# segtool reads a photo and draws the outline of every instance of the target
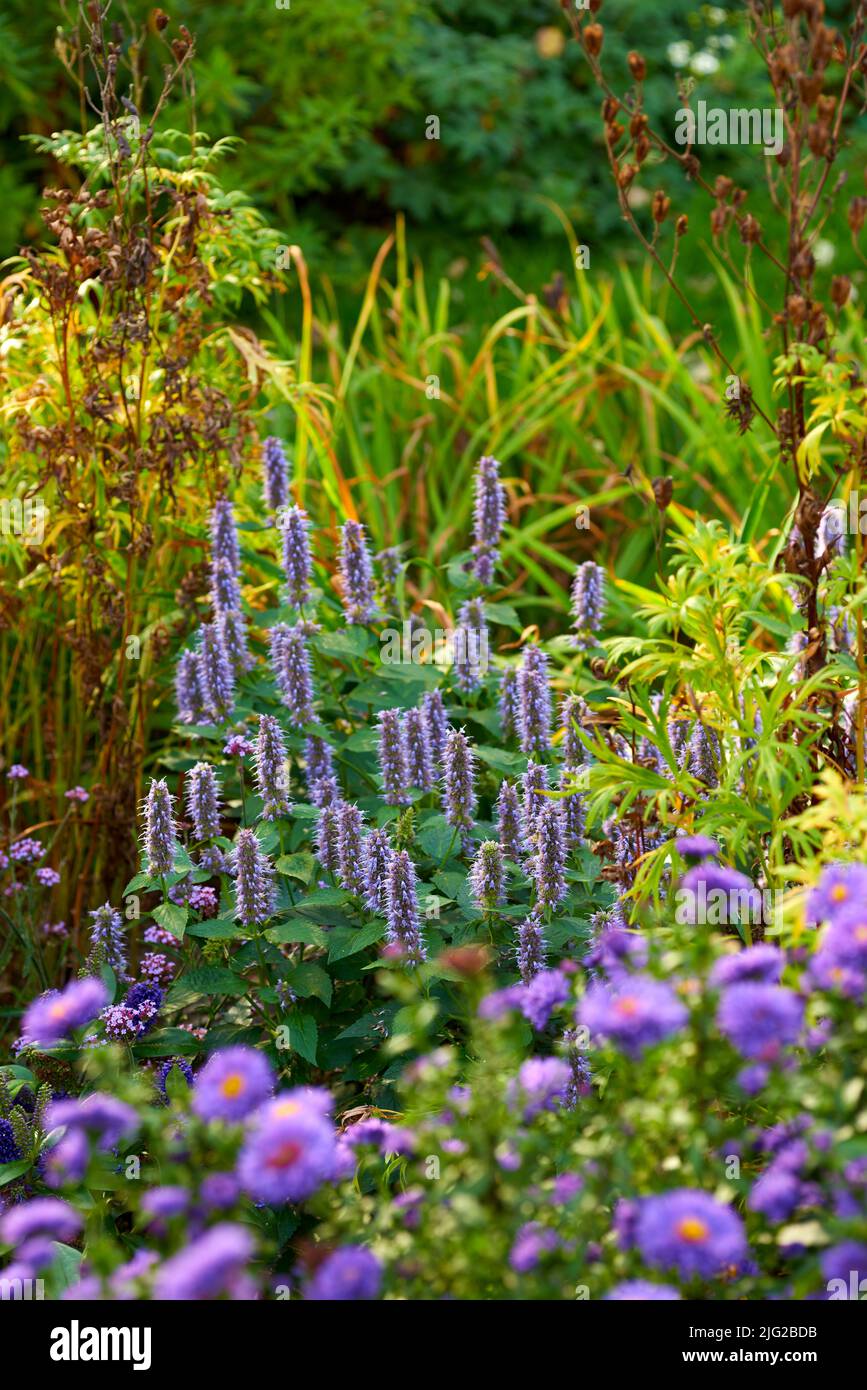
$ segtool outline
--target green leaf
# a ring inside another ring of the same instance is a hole
[[[31,1168],[33,1162],[29,1159],[23,1159],[0,1165],[0,1186],[3,1186],[21,1176]]]
[[[527,767],[527,758],[523,754],[489,746],[477,746],[474,750],[482,761],[495,769],[508,775],[516,775],[523,774]]]
[[[190,923],[186,929],[186,935],[208,939],[229,940],[243,940],[249,936],[248,930],[233,920],[225,918],[221,919],[208,919],[201,922]]]
[[[328,937],[321,927],[311,922],[307,922],[294,918],[266,931],[265,936],[266,940],[275,944],[288,944],[297,943],[313,945],[321,948],[327,945]]]
[[[433,860],[442,861],[452,842],[454,831],[443,815],[437,814],[429,819],[418,833],[416,837],[419,845]],[[459,843],[456,837],[455,844]]]
[[[167,1002],[171,1003],[190,994],[213,995],[239,995],[244,993],[246,988],[245,982],[227,968],[218,966],[202,966],[186,972],[170,989]]]
[[[188,918],[188,909],[169,902],[164,902],[153,910],[152,915],[156,922],[180,941],[183,939]]]
[[[386,924],[378,919],[359,929],[337,929],[329,935],[330,946],[328,959],[329,963],[344,959],[378,942],[385,936]]]
[[[318,1041],[318,1030],[316,1022],[312,1016],[296,1011],[286,1023],[281,1025],[281,1029],[285,1030],[283,1036],[289,1049],[296,1052],[311,1064],[315,1066]]]
[[[277,859],[275,866],[278,873],[297,879],[305,884],[309,883],[314,872],[316,860],[313,854],[307,851],[303,851],[291,854],[284,855]]]
[[[69,1288],[79,1282],[80,1268],[83,1258],[82,1252],[58,1241],[51,1241],[54,1255],[46,1281],[49,1287],[51,1298],[57,1300]]]
[[[302,962],[286,975],[286,979],[291,988],[302,997],[317,996],[327,1007],[331,1003],[333,988],[331,978],[321,966],[315,962]]]
[[[311,640],[311,646],[321,654],[345,660],[357,659],[363,656],[374,639],[366,629],[360,626],[353,626],[336,632],[319,634]]]

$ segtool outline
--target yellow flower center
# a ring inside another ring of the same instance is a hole
[[[854,934],[856,941],[863,942],[867,941],[867,924],[856,927]]]
[[[232,1073],[225,1077],[221,1086],[222,1094],[229,1099],[233,1099],[242,1094],[245,1087],[245,1082],[243,1076],[237,1073]]]
[[[633,996],[625,996],[617,1000],[615,1007],[616,1012],[621,1015],[627,1017],[634,1016],[638,1010],[639,1006],[638,1002]]]
[[[50,1006],[50,1016],[55,1019],[62,1020],[66,1015],[66,1007],[63,1001],[59,1001]]]
[[[292,1101],[285,1101],[275,1104],[273,1110],[273,1114],[278,1117],[289,1117],[298,1113],[300,1109],[298,1102]]]
[[[833,886],[830,896],[833,901],[838,902],[845,901],[848,895],[848,891],[846,885],[842,883],[838,883]]]
[[[682,1239],[690,1243],[698,1243],[706,1240],[709,1234],[709,1229],[706,1223],[697,1217],[686,1217],[678,1223],[677,1232]]]

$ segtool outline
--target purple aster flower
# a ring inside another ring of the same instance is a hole
[[[147,872],[153,876],[163,876],[172,872],[177,845],[177,834],[173,813],[173,801],[164,779],[152,779],[145,803],[145,820],[144,843],[147,862]]]
[[[503,854],[500,845],[495,841],[489,840],[481,843],[476,853],[469,872],[469,882],[471,893],[478,907],[483,911],[491,911],[503,902],[504,868]]]
[[[796,1175],[785,1169],[772,1165],[754,1184],[747,1201],[748,1208],[765,1216],[770,1222],[777,1223],[788,1220],[799,1204],[802,1184]]]
[[[262,1053],[251,1047],[241,1045],[218,1050],[212,1053],[196,1078],[192,1104],[194,1112],[205,1120],[224,1120],[230,1122],[238,1122],[244,1119],[268,1099],[273,1091],[273,1072],[270,1064]]]
[[[311,659],[303,626],[299,623],[291,627],[278,623],[270,631],[271,663],[282,699],[295,723],[304,724],[312,720],[314,693]]]
[[[545,967],[546,949],[541,921],[538,910],[533,910],[518,929],[516,955],[518,968],[524,985],[529,985],[533,978]]]
[[[705,835],[692,835],[690,836],[678,836],[674,842],[675,849],[683,858],[696,860],[715,859],[719,857],[720,850],[717,841]]]
[[[563,819],[559,804],[548,800],[537,817],[535,842],[531,865],[536,891],[538,905],[543,908],[555,908],[566,897],[567,889],[564,874],[566,853],[565,849]]]
[[[387,832],[384,828],[373,828],[364,838],[362,849],[365,903],[369,910],[381,915],[386,907],[386,890],[388,865],[391,857],[392,851]]]
[[[399,547],[389,547],[378,553],[376,557],[379,573],[379,582],[377,591],[380,607],[387,612],[397,612],[397,587],[401,572],[401,559]]]
[[[831,920],[822,937],[821,954],[841,965],[859,971],[867,970],[867,904],[858,904],[843,909]]]
[[[291,809],[288,795],[287,754],[284,736],[277,719],[268,715],[261,715],[256,744],[256,788],[263,801],[262,818],[271,821],[288,815]]]
[[[537,1031],[541,1031],[546,1027],[553,1012],[568,999],[570,993],[568,980],[562,972],[556,969],[537,972],[530,981],[525,991],[522,1003],[522,1010],[526,1018]]]
[[[15,1247],[37,1236],[48,1236],[57,1241],[68,1242],[76,1237],[83,1227],[83,1218],[67,1203],[55,1197],[44,1197],[17,1204],[8,1209],[0,1219],[0,1240],[9,1245]]]
[[[684,1278],[698,1277],[711,1278],[728,1266],[739,1264],[747,1255],[747,1245],[742,1222],[735,1212],[701,1190],[677,1189],[660,1195],[644,1198],[640,1204],[635,1233],[636,1244],[647,1263],[662,1268],[675,1270]]]
[[[510,1088],[510,1096],[520,1101],[524,1121],[528,1122],[544,1110],[555,1110],[563,1105],[571,1079],[570,1069],[566,1061],[553,1057],[532,1057],[523,1063],[518,1074],[517,1092],[513,1084]]]
[[[637,1056],[645,1049],[675,1034],[685,1026],[688,1018],[687,1010],[668,985],[646,976],[633,975],[605,983],[596,980],[590,985],[578,1008],[577,1021],[588,1029],[591,1037],[609,1040],[629,1055]]]
[[[401,711],[396,708],[379,711],[379,760],[385,803],[397,806],[409,804],[407,753]]]
[[[752,1097],[759,1094],[767,1084],[770,1077],[770,1070],[762,1064],[754,1064],[741,1069],[736,1076],[736,1081],[739,1087],[748,1095]]]
[[[199,762],[188,773],[186,783],[186,801],[188,814],[192,822],[195,841],[199,842],[210,839],[220,834],[220,787],[215,771],[209,764]]]
[[[337,807],[337,820],[338,882],[346,891],[358,895],[363,894],[365,889],[365,878],[363,856],[363,814],[356,805],[342,801]]]
[[[246,620],[240,611],[232,609],[220,609],[216,616],[215,622],[222,647],[234,677],[240,677],[253,668],[254,662],[249,650]]]
[[[305,1288],[305,1299],[319,1301],[375,1300],[380,1290],[382,1279],[382,1267],[372,1252],[363,1247],[349,1245],[341,1248],[326,1258],[318,1268]]]
[[[526,991],[523,984],[516,984],[489,993],[482,999],[478,1007],[478,1016],[487,1021],[499,1020],[521,1008]]]
[[[254,831],[242,828],[238,833],[231,859],[235,870],[234,894],[235,898],[235,917],[245,926],[261,925],[270,918],[274,910],[275,891],[271,861],[263,851]]]
[[[769,943],[763,943],[725,955],[716,961],[709,975],[709,983],[716,988],[721,988],[745,981],[751,981],[774,984],[779,983],[785,963],[785,958],[781,950]]]
[[[262,446],[263,500],[269,511],[277,512],[286,507],[289,495],[289,465],[282,441],[278,437],[270,436],[264,439]]]
[[[417,708],[408,709],[403,718],[403,732],[406,755],[407,776],[410,785],[426,792],[432,790],[434,783],[433,758],[427,720],[423,711]]]
[[[139,1128],[139,1118],[136,1111],[129,1105],[108,1093],[92,1092],[83,1100],[75,1098],[55,1101],[50,1104],[46,1113],[45,1128],[49,1131],[62,1127],[72,1132],[81,1132],[94,1135],[105,1150],[115,1147],[122,1138],[130,1137]]]
[[[320,807],[316,830],[316,854],[323,868],[332,872],[336,871],[338,864],[338,845],[337,812],[336,806],[332,804],[325,804]]]
[[[180,722],[184,724],[193,724],[203,721],[206,715],[205,699],[200,679],[200,663],[196,653],[186,650],[181,653],[177,664],[175,682],[176,703]]]
[[[804,1001],[792,991],[776,985],[749,981],[732,985],[722,994],[717,1014],[717,1024],[721,1032],[743,1056],[759,1061],[771,1062],[777,1059],[782,1049],[796,1041],[803,1027]]]
[[[387,940],[390,945],[398,948],[409,964],[418,965],[427,958],[421,935],[417,902],[417,883],[415,866],[406,850],[393,851],[388,864],[386,879],[386,917],[388,925]]]
[[[150,1226],[183,1214],[189,1209],[190,1195],[185,1187],[166,1185],[151,1189],[143,1195],[140,1206],[140,1212]]]
[[[441,765],[444,756],[446,743],[449,732],[449,727],[441,693],[438,688],[425,693],[422,697],[422,707],[427,723],[432,753],[435,763]]]
[[[518,711],[520,746],[526,754],[544,753],[550,746],[551,700],[548,675],[548,657],[537,645],[530,645],[525,650],[522,664],[517,673]]]
[[[458,622],[452,637],[452,647],[454,655],[454,674],[456,687],[466,694],[480,688],[487,666],[488,634],[483,600],[471,599],[461,605],[458,616]]]
[[[347,519],[342,527],[339,563],[342,582],[341,598],[347,621],[351,624],[366,624],[372,622],[377,615],[377,608],[374,599],[374,590],[372,566],[363,526],[355,520]]]
[[[502,734],[504,740],[508,741],[517,735],[519,726],[519,708],[518,675],[517,670],[512,667],[506,667],[501,674],[499,682],[498,707],[500,717]]]
[[[506,492],[499,478],[500,463],[494,456],[482,456],[478,462],[475,481],[474,527],[475,542],[472,548],[473,568],[476,577],[483,586],[489,586],[493,583],[495,566],[499,558],[499,543],[506,516]]]
[[[476,803],[474,787],[474,758],[471,747],[463,731],[452,730],[447,738],[443,761],[443,810],[447,823],[460,831],[463,848],[468,849],[476,811]]]
[[[517,790],[513,783],[504,780],[500,786],[495,809],[495,814],[499,843],[505,857],[515,863],[519,863],[522,855],[524,832]]]
[[[816,887],[810,893],[807,906],[808,920],[815,923],[831,919],[844,909],[852,906],[867,907],[867,866],[856,863],[835,863],[824,867]]]
[[[829,1282],[833,1280],[842,1280],[848,1284],[853,1282],[860,1293],[861,1281],[867,1279],[867,1243],[848,1240],[823,1250],[820,1260],[820,1267],[824,1278]],[[855,1281],[850,1277],[855,1274]]]
[[[200,686],[208,715],[217,723],[226,722],[231,716],[234,704],[234,680],[230,663],[217,624],[202,624],[199,630],[198,672]]]
[[[605,597],[604,592],[605,570],[593,561],[587,561],[578,566],[573,581],[571,593],[573,626],[576,630],[575,646],[586,649],[597,645],[596,635],[601,627],[605,609]]]
[[[108,1000],[108,993],[102,980],[93,976],[70,982],[63,991],[51,991],[34,1000],[25,1012],[22,1024],[22,1036],[31,1041],[47,1045],[59,1040],[74,1030],[91,1022],[105,1006]]]
[[[154,1298],[166,1301],[187,1301],[213,1299],[232,1291],[233,1285],[241,1276],[254,1251],[254,1238],[247,1227],[231,1223],[219,1223],[194,1240],[185,1248],[162,1264],[157,1274],[154,1289]]]
[[[206,1210],[210,1212],[226,1210],[235,1205],[241,1194],[240,1184],[235,1176],[230,1173],[219,1172],[210,1174],[203,1179],[200,1189],[200,1199]]]
[[[679,1291],[669,1286],[655,1284],[641,1279],[621,1282],[613,1287],[605,1297],[605,1301],[679,1301],[682,1297]]]
[[[526,1273],[536,1268],[542,1255],[558,1248],[560,1244],[560,1239],[554,1230],[542,1226],[539,1222],[531,1221],[523,1225],[517,1232],[509,1257],[509,1265],[516,1273]]]
[[[108,902],[89,913],[92,923],[90,930],[91,954],[111,967],[118,979],[123,980],[127,978],[128,960],[121,913]]]
[[[762,895],[749,878],[735,870],[707,860],[688,870],[683,877],[676,893],[677,909],[676,920],[681,923],[692,924],[730,925],[742,921],[762,923],[764,912]]]
[[[285,594],[288,602],[298,608],[309,599],[312,570],[312,564],[309,540],[309,522],[306,512],[298,506],[290,506],[282,513],[281,520],[283,547],[283,567],[286,578]]]
[[[241,609],[240,582],[240,553],[232,504],[227,498],[221,498],[215,504],[211,518],[212,551],[211,556],[211,597],[214,609]]]
[[[278,1097],[259,1122],[254,1124],[240,1152],[237,1171],[242,1188],[257,1201],[274,1205],[305,1200],[332,1176],[336,1157],[336,1136],[332,1123],[315,1107],[304,1103],[290,1092],[284,1097]]]

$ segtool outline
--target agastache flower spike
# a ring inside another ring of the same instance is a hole
[[[406,747],[400,709],[385,709],[379,713],[380,736],[379,741],[379,761],[383,784],[385,802],[389,805],[402,805],[409,804],[407,789],[409,782]]]
[[[199,661],[196,652],[186,650],[181,653],[177,664],[175,683],[177,708],[180,722],[186,724],[202,722],[207,716],[204,695],[200,684]]]
[[[441,765],[449,732],[449,727],[441,693],[439,689],[435,689],[424,694],[422,698],[422,706],[427,723],[430,739],[432,753],[435,763]]]
[[[573,582],[571,595],[572,601],[573,625],[577,630],[574,641],[576,646],[583,649],[596,645],[596,636],[601,626],[605,608],[604,591],[605,570],[593,561],[586,561],[577,568]]]
[[[124,981],[130,978],[127,973],[128,961],[121,914],[108,903],[88,913],[93,921],[90,930],[92,953],[95,962],[97,957],[111,968],[118,979]]]
[[[546,768],[530,760],[522,780],[523,796],[523,825],[525,844],[528,848],[532,846],[539,815],[547,800],[543,793],[548,787],[548,776]]]
[[[720,748],[719,740],[714,730],[705,727],[700,720],[697,720],[690,737],[688,751],[689,771],[692,775],[710,787],[718,786],[718,768]]]
[[[541,921],[538,910],[534,909],[520,926],[517,935],[516,959],[523,985],[529,985],[534,976],[544,969],[546,958],[546,949]]]
[[[398,547],[389,547],[378,553],[376,557],[379,568],[379,577],[378,596],[381,607],[388,613],[397,612],[397,585],[400,577],[401,567],[400,551]]]
[[[263,499],[267,508],[271,511],[276,512],[285,507],[288,499],[289,479],[289,465],[282,442],[278,437],[270,436],[264,440],[262,447],[263,481]]]
[[[208,764],[200,762],[191,769],[187,777],[186,786],[187,810],[193,824],[194,838],[198,842],[213,838],[220,834],[220,788],[214,769]]]
[[[319,861],[326,870],[333,872],[338,868],[338,838],[337,809],[335,804],[330,803],[320,806],[316,829],[316,851]]]
[[[410,785],[425,791],[431,790],[434,784],[433,766],[427,720],[422,710],[411,707],[404,716],[403,724],[406,752],[408,781]]]
[[[302,725],[313,719],[313,700],[314,696],[311,660],[302,625],[291,627],[277,625],[271,632],[271,650],[272,664],[283,701],[294,720]]]
[[[281,518],[283,541],[283,566],[286,577],[285,593],[289,603],[299,607],[309,598],[312,567],[308,533],[308,519],[306,513],[297,505],[286,509]]]
[[[572,790],[579,769],[565,765],[560,772],[559,787],[561,791],[567,793],[559,803],[562,809],[564,839],[567,850],[575,849],[582,841],[584,833],[584,804],[582,794]]]
[[[217,723],[225,722],[231,717],[234,701],[234,682],[230,665],[216,624],[203,624],[200,630],[200,649],[198,655],[199,678],[209,716]]]
[[[386,916],[388,925],[387,938],[390,945],[399,947],[409,964],[417,965],[425,960],[426,954],[421,935],[416,893],[417,885],[415,866],[406,850],[392,852],[388,866],[386,880]]]
[[[483,456],[478,462],[475,485],[474,529],[475,543],[472,549],[474,572],[480,583],[487,586],[493,583],[495,564],[499,557],[498,547],[506,515],[506,492],[499,480],[499,462],[492,456]]]
[[[448,735],[444,755],[443,792],[443,810],[448,824],[460,830],[462,846],[465,850],[469,849],[476,809],[474,785],[474,757],[469,743],[463,731],[453,730]]]
[[[567,890],[564,876],[565,860],[565,850],[562,818],[559,806],[554,802],[548,801],[539,814],[537,821],[535,851],[532,858],[532,872],[535,881],[538,905],[543,908],[556,907],[564,898]]]
[[[500,844],[495,841],[489,840],[481,843],[477,851],[470,869],[469,876],[470,887],[474,900],[479,908],[484,911],[489,911],[501,904],[503,900],[504,869],[503,854]]]
[[[241,676],[252,669],[254,663],[249,651],[246,620],[240,610],[222,609],[216,614],[216,624],[221,642],[234,675]]]
[[[504,779],[500,787],[495,810],[499,843],[505,857],[516,863],[520,863],[524,838],[524,834],[517,790],[514,784]]]
[[[363,844],[363,860],[365,880],[365,902],[370,911],[382,914],[386,905],[386,892],[387,872],[392,852],[387,832],[384,828],[374,828],[365,836]]]
[[[363,828],[363,815],[357,806],[344,802],[338,805],[337,812],[338,883],[350,893],[361,895],[365,889],[365,881],[362,846]]]
[[[323,778],[334,776],[334,769],[333,758],[330,746],[319,735],[311,735],[306,738],[305,749],[305,775],[308,789],[311,793],[315,784]]]
[[[579,695],[572,693],[565,696],[562,702],[560,712],[560,721],[564,731],[561,747],[564,763],[571,767],[577,767],[587,759],[587,751],[578,736],[576,729],[582,729],[587,710],[586,702]]]
[[[273,870],[268,856],[263,852],[254,830],[242,829],[238,834],[232,857],[234,868],[235,917],[245,926],[263,925],[274,912],[274,893]]]
[[[327,775],[319,778],[312,783],[309,790],[310,803],[318,807],[330,806],[341,799],[341,794],[336,775]]]
[[[152,779],[145,803],[145,828],[144,841],[147,860],[147,872],[152,876],[162,876],[172,872],[177,844],[177,834],[173,816],[172,799],[164,779]]]
[[[515,668],[509,666],[503,670],[500,679],[498,705],[503,737],[508,740],[517,735],[519,724],[519,709],[518,674]]]
[[[340,554],[340,571],[343,583],[342,601],[347,621],[351,624],[365,624],[373,621],[377,614],[374,593],[372,566],[363,526],[356,521],[349,519],[343,524]]]
[[[550,746],[551,699],[548,681],[548,659],[538,646],[532,645],[525,649],[523,661],[517,677],[519,701],[519,728],[521,749],[528,754],[543,752]]]
[[[218,610],[223,608],[239,610],[241,606],[240,583],[240,554],[232,504],[227,498],[221,498],[216,502],[211,518],[212,551],[211,568],[211,597],[214,608]]]
[[[487,663],[488,633],[484,610],[484,603],[479,599],[471,599],[464,603],[459,610],[458,622],[452,637],[455,683],[462,692],[470,693],[481,686]]]
[[[256,744],[256,774],[257,790],[263,801],[263,819],[272,820],[288,815],[291,809],[288,794],[288,782],[286,770],[287,751],[283,733],[275,716],[261,715]]]

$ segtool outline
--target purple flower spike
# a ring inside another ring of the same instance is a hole
[[[320,809],[317,822],[316,837],[316,851],[319,861],[326,870],[333,872],[338,868],[337,809],[334,804],[325,804]]]
[[[447,823],[460,831],[462,846],[466,852],[471,844],[470,836],[473,828],[476,810],[476,800],[474,786],[474,758],[471,747],[463,731],[454,730],[448,735],[444,756],[443,791],[443,810]]]
[[[394,708],[383,710],[379,713],[380,736],[379,741],[379,760],[385,801],[387,805],[397,806],[409,804],[408,788],[409,778],[406,747],[400,709]]]
[[[278,512],[287,505],[289,493],[289,465],[282,442],[278,437],[270,436],[263,441],[262,450],[263,480],[263,499],[267,508],[273,512]]]
[[[240,610],[241,605],[240,582],[240,553],[232,504],[227,498],[220,498],[215,505],[211,518],[212,551],[211,566],[211,598],[215,610],[224,609]]]
[[[277,684],[283,701],[295,722],[302,724],[312,721],[314,695],[311,660],[303,625],[299,624],[291,627],[280,624],[273,627],[270,634],[271,662]]]
[[[441,693],[438,688],[426,693],[422,698],[422,707],[427,723],[434,762],[438,765],[442,765],[446,742],[449,732],[449,727]]]
[[[362,845],[363,839],[363,815],[357,806],[342,801],[337,808],[337,826],[338,882],[346,891],[358,895],[364,894],[365,880]]]
[[[310,792],[322,778],[334,778],[334,768],[332,752],[330,747],[319,735],[311,735],[306,739],[305,748],[305,778]]]
[[[519,726],[519,709],[518,676],[517,670],[512,667],[506,667],[501,673],[499,686],[498,707],[503,738],[508,741],[517,735]]]
[[[584,841],[584,802],[581,794],[572,790],[579,768],[566,765],[561,770],[559,784],[560,791],[567,793],[561,800],[565,844],[568,852],[574,849]]]
[[[528,986],[536,975],[544,969],[546,958],[546,948],[541,921],[538,911],[534,909],[520,926],[517,935],[516,960],[523,984]]]
[[[173,815],[173,802],[164,779],[152,779],[145,803],[145,826],[144,841],[148,875],[161,876],[172,873],[177,845],[177,833]]]
[[[504,779],[499,790],[495,811],[499,842],[504,855],[508,859],[516,863],[520,863],[524,839],[524,830],[517,790],[514,784]]]
[[[379,583],[377,593],[381,609],[392,614],[397,611],[397,587],[401,572],[401,564],[400,549],[396,547],[389,547],[378,553],[376,557],[379,569]]]
[[[477,580],[486,587],[493,583],[495,566],[499,556],[498,547],[506,515],[506,491],[499,479],[499,462],[492,456],[483,456],[479,461],[476,474],[475,489],[473,567]]]
[[[340,572],[342,579],[342,601],[347,621],[351,624],[366,624],[373,621],[378,611],[375,603],[372,565],[363,526],[355,520],[347,519],[342,528],[340,556]]]
[[[222,609],[217,614],[216,623],[221,643],[234,676],[239,677],[251,670],[254,664],[253,659],[249,651],[246,620],[240,610]]]
[[[392,851],[387,832],[384,828],[374,828],[366,835],[363,844],[363,857],[365,888],[365,904],[373,913],[382,914],[386,906],[386,894],[387,872]]]
[[[550,747],[551,702],[548,680],[548,659],[538,646],[532,645],[525,649],[522,665],[518,672],[517,681],[519,704],[519,731],[521,748],[526,754],[543,753]]]
[[[235,917],[245,926],[261,925],[270,918],[274,910],[274,894],[273,871],[269,858],[262,850],[254,831],[242,828],[238,833],[232,859],[235,875],[234,887],[235,895]]]
[[[403,720],[403,730],[406,750],[407,774],[409,784],[424,791],[430,791],[434,784],[433,762],[427,721],[422,709],[412,708],[406,711]]]
[[[417,883],[415,867],[409,855],[404,849],[392,853],[388,866],[386,880],[386,915],[388,926],[387,939],[389,944],[398,948],[409,964],[418,965],[426,959],[426,952],[422,941],[417,903]]]
[[[187,810],[193,825],[194,837],[196,842],[212,839],[220,834],[220,788],[214,769],[208,764],[200,762],[193,767],[187,776],[186,786]]]
[[[604,589],[605,572],[602,567],[591,560],[578,566],[573,582],[571,596],[572,602],[573,626],[576,630],[575,645],[583,650],[598,644],[596,636],[601,626],[605,608]]]
[[[261,715],[256,744],[256,778],[257,790],[263,801],[263,819],[274,820],[289,814],[291,809],[288,792],[288,778],[286,768],[287,754],[284,736],[277,719],[268,715]]]
[[[129,978],[127,974],[128,961],[121,914],[107,902],[89,913],[93,923],[90,929],[91,955],[98,957],[111,967],[117,977],[122,980]]]
[[[566,884],[564,876],[565,860],[565,850],[563,820],[560,807],[556,802],[547,801],[539,814],[536,825],[536,841],[531,865],[536,888],[538,905],[543,908],[555,908],[566,895]]]
[[[199,680],[208,714],[217,723],[226,722],[231,716],[234,703],[234,680],[230,663],[221,638],[218,624],[202,624],[199,633],[200,647],[198,655]]]
[[[504,871],[503,852],[498,842],[490,840],[481,843],[477,851],[469,873],[470,888],[475,902],[482,911],[490,911],[502,903],[504,896]]]
[[[479,599],[470,599],[461,606],[456,627],[452,638],[455,685],[465,694],[480,688],[487,666],[488,634],[483,601]]]
[[[561,749],[564,763],[571,767],[579,767],[586,759],[587,753],[577,734],[577,729],[583,729],[588,710],[585,701],[578,694],[567,694],[563,699],[560,710],[560,721],[564,731]]]
[[[523,799],[523,825],[526,847],[531,850],[534,844],[538,819],[541,812],[549,799],[543,794],[548,787],[548,777],[547,770],[543,765],[537,764],[531,759],[522,779]]]
[[[207,714],[204,694],[201,686],[199,660],[197,654],[189,650],[185,650],[180,655],[176,669],[175,685],[176,699],[179,721],[185,724],[192,724],[204,721]]]
[[[312,567],[309,539],[309,522],[306,513],[297,505],[286,509],[281,519],[283,542],[283,566],[286,577],[286,596],[289,603],[299,607],[309,599]]]
[[[720,741],[714,730],[705,727],[700,720],[696,722],[689,740],[688,751],[689,773],[710,787],[719,786],[718,770],[720,758]]]

